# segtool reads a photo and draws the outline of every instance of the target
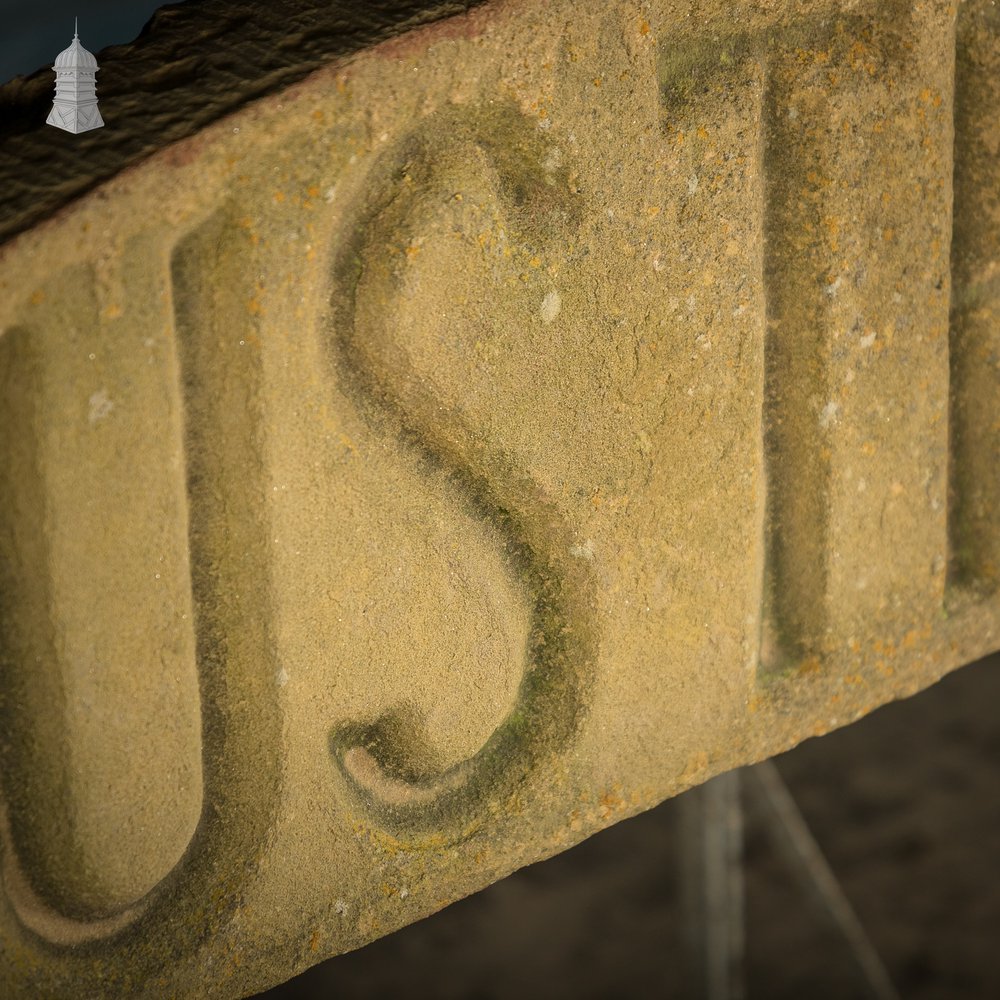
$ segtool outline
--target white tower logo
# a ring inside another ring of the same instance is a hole
[[[104,122],[98,109],[96,93],[96,75],[98,68],[96,58],[80,44],[75,21],[73,40],[69,47],[57,56],[53,68],[56,74],[56,93],[52,109],[46,123],[73,133],[78,133],[102,127]]]

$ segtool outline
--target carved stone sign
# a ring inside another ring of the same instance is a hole
[[[998,17],[987,2],[943,3],[710,4],[691,18],[665,2],[552,3],[493,3],[362,53],[169,147],[0,249],[0,933],[4,978],[23,997],[241,996],[390,931],[722,770],[765,757],[852,719],[1000,646],[1000,423],[998,127],[977,109],[999,104]]]

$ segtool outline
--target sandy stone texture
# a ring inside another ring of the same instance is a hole
[[[385,934],[713,775],[847,723],[1000,646],[1000,423],[998,132],[998,14],[988,2],[724,2],[511,0],[485,5],[341,59],[136,164],[0,248],[0,742],[3,976],[18,997],[240,997]]]

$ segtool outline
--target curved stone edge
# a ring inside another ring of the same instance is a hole
[[[54,89],[54,75],[48,66],[26,77],[20,75],[0,88],[0,187],[5,191],[0,216],[0,244],[43,220],[79,196],[165,146],[189,136],[242,105],[293,84],[333,59],[341,58],[422,25],[469,10],[484,0],[374,0],[361,6],[350,1],[290,0],[276,8],[246,0],[206,0],[197,4],[171,4],[158,10],[132,44],[106,47],[97,54],[101,70],[97,92],[107,127],[77,136],[45,125]]]

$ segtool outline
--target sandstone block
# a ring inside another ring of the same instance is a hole
[[[857,718],[1000,646],[1000,124],[1000,17],[986,0],[797,3],[489,2],[331,62],[302,81],[242,107],[132,166],[0,246],[0,941],[13,997],[239,997],[389,932],[721,771],[761,759]]]

